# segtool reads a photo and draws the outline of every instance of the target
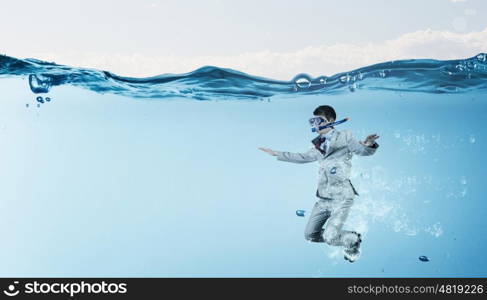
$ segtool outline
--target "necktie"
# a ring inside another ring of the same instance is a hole
[[[327,153],[326,152],[321,146],[325,144],[326,138],[324,137],[320,137],[316,139],[314,143],[315,148],[321,152],[323,154]]]

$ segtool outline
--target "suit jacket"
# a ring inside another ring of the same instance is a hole
[[[336,130],[329,143],[327,152],[323,153],[314,146],[306,152],[302,153],[295,153],[283,151],[277,151],[277,160],[298,163],[307,163],[317,161],[319,162],[319,166],[318,186],[316,194],[319,198],[352,198],[358,194],[354,188],[350,180],[351,170],[351,160],[353,155],[368,156],[374,154],[379,146],[377,143],[369,147],[363,145],[356,140],[350,131],[340,131]],[[316,144],[316,138],[311,143]]]

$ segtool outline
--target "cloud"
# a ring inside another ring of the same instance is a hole
[[[309,46],[293,52],[279,52],[266,50],[257,52],[242,53],[238,55],[218,56],[197,56],[193,57],[175,56],[148,56],[141,53],[125,54],[115,53],[75,52],[51,53],[29,53],[31,57],[68,65],[108,70],[119,75],[139,77],[143,77],[166,73],[181,73],[188,72],[205,65],[211,65],[235,69],[254,75],[278,79],[289,80],[299,73],[307,73],[313,76],[329,75],[350,70],[364,66],[385,61],[404,59],[420,58],[453,59],[470,57],[481,52],[487,52],[487,28],[479,32],[461,33],[428,29],[405,34],[394,39],[376,43],[361,44],[343,43],[328,45]]]

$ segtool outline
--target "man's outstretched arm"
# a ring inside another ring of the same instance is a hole
[[[261,150],[273,156],[276,156],[278,160],[296,163],[306,163],[316,161],[318,158],[318,154],[316,149],[312,148],[306,152],[302,153],[295,153],[284,151],[278,151],[267,148],[258,148]]]
[[[362,141],[358,141],[353,137],[351,133],[349,133],[348,140],[348,146],[349,150],[355,154],[363,156],[369,156],[374,154],[379,146],[376,142],[376,140],[380,137],[376,134],[373,134],[368,136],[362,143]]]

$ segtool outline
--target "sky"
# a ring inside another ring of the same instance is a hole
[[[184,73],[205,65],[213,65],[230,68],[261,76],[288,80],[298,73],[307,73],[313,76],[329,75],[370,64],[390,60],[413,58],[427,58],[448,59],[470,57],[487,50],[487,20],[483,17],[487,12],[487,2],[480,0],[461,1],[457,0],[403,1],[398,0],[338,1],[289,1],[265,0],[233,1],[217,0],[195,1],[165,1],[161,0],[123,1],[63,1],[59,0],[33,1],[20,0],[4,2],[0,26],[11,29],[3,31],[0,53],[22,58],[33,57],[63,64],[108,70],[120,75],[141,77],[167,73]]]

